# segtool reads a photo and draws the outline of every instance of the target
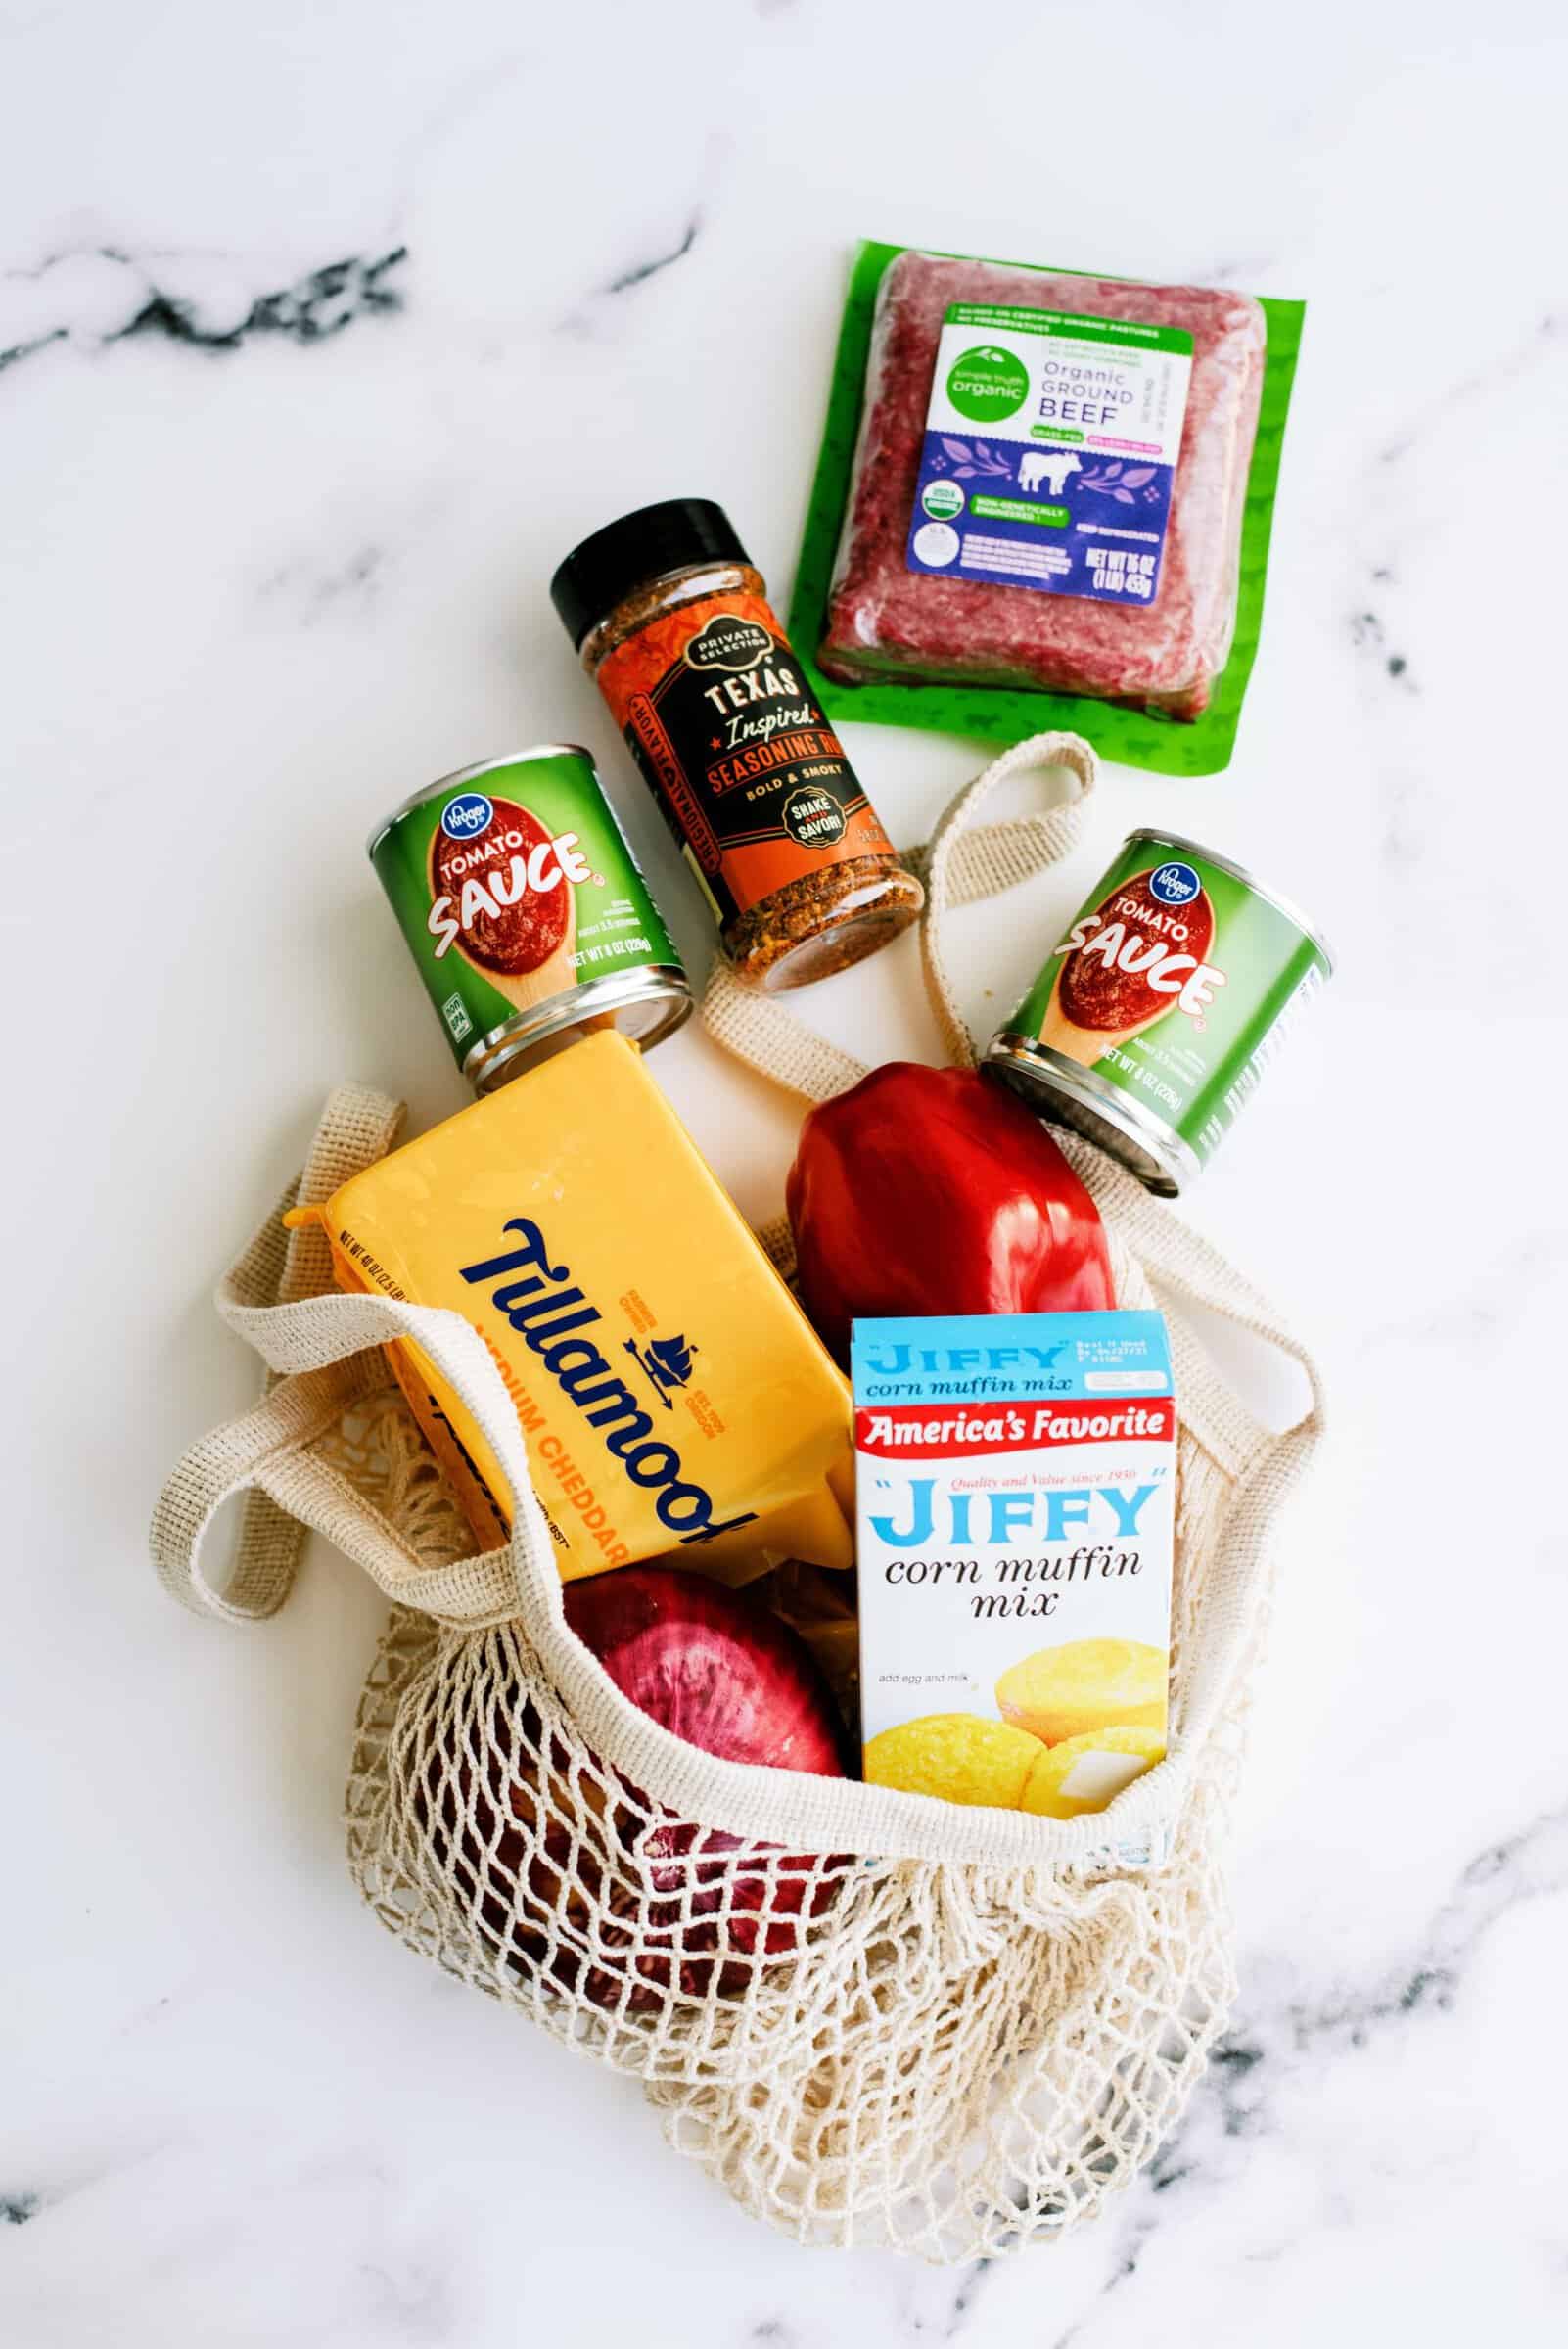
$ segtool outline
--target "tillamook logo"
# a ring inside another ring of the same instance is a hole
[[[501,1282],[491,1293],[489,1305],[522,1337],[589,1426],[599,1431],[606,1449],[619,1459],[632,1484],[658,1494],[654,1508],[661,1521],[683,1543],[703,1542],[754,1520],[753,1510],[715,1524],[713,1495],[685,1477],[679,1453],[671,1444],[655,1438],[653,1421],[625,1381],[615,1375],[602,1350],[580,1333],[603,1319],[573,1281],[569,1267],[549,1264],[547,1244],[539,1225],[527,1218],[508,1220],[503,1230],[520,1235],[520,1246],[461,1269],[461,1278],[474,1285]]]

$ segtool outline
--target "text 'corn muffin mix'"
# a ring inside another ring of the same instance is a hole
[[[1177,1424],[1166,1327],[1156,1312],[1117,1312],[856,1320],[853,1337],[864,1774],[868,1781],[945,1799],[1067,1819],[1098,1811],[1165,1755]]]
[[[567,1581],[668,1552],[725,1580],[746,1580],[787,1556],[833,1568],[852,1565],[850,1405],[843,1377],[623,1036],[608,1031],[578,1042],[354,1177],[310,1215],[326,1227],[340,1286],[458,1311],[482,1335],[497,1364],[525,1434],[533,1482]],[[504,1540],[512,1502],[488,1445],[465,1405],[418,1346],[401,1341],[388,1350],[396,1377],[482,1542]]]

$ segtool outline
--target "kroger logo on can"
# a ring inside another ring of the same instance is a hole
[[[1158,902],[1171,906],[1186,905],[1200,894],[1201,884],[1197,872],[1186,862],[1173,861],[1159,867],[1150,875],[1149,886],[1152,895]]]
[[[454,796],[443,808],[440,820],[443,832],[454,841],[466,840],[477,836],[486,830],[492,820],[493,808],[490,799],[479,792],[467,792]]]

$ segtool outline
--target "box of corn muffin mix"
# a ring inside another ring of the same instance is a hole
[[[1157,1312],[1113,1312],[857,1320],[853,1337],[862,1722],[866,1780],[943,1799],[1067,1819],[1101,1811],[1166,1753],[1177,1423],[1168,1335]]]

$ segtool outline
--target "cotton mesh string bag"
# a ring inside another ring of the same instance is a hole
[[[634,2076],[664,2115],[669,2135],[749,2211],[804,2243],[891,2246],[941,2262],[998,2255],[1064,2234],[1137,2174],[1176,2124],[1234,1996],[1222,1851],[1269,1593],[1269,1529],[1318,1439],[1319,1396],[1312,1360],[1245,1279],[1088,1144],[1062,1143],[1105,1219],[1119,1303],[1161,1308],[1171,1330],[1180,1418],[1169,1755],[1093,1816],[1059,1821],[720,1760],[682,1742],[628,1702],[571,1630],[517,1415],[482,1338],[459,1314],[332,1289],[324,1235],[268,1219],[219,1287],[218,1308],[268,1367],[261,1402],[192,1448],[165,1486],[151,1532],[158,1571],[182,1602],[233,1624],[266,1617],[286,1602],[308,1529],[319,1531],[375,1579],[393,1606],[357,1711],[346,1798],[348,1865],[365,1901],[397,1938],[588,2057]],[[1093,754],[1078,737],[1046,734],[1011,750],[956,799],[921,856],[929,894],[921,951],[934,1016],[950,1060],[976,1058],[948,978],[950,913],[1049,867],[1075,847],[1094,779]],[[392,1381],[383,1348],[413,1340],[472,1412],[515,1501],[510,1541],[481,1555]],[[717,972],[704,1006],[714,1039],[808,1102],[845,1090],[866,1072],[776,1004]],[[397,1105],[348,1086],[334,1095],[288,1206],[320,1202],[395,1141]],[[1199,1343],[1215,1318],[1296,1359],[1312,1396],[1306,1416],[1282,1434],[1256,1419]],[[1011,777],[1066,778],[1067,803],[998,823],[976,821]],[[237,1553],[221,1589],[208,1572],[219,1509],[243,1495]],[[787,1226],[759,1235],[782,1272],[792,1268]]]

